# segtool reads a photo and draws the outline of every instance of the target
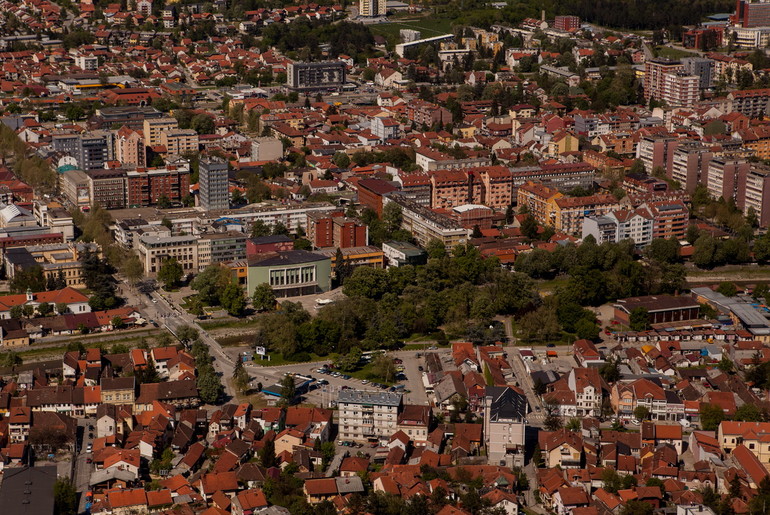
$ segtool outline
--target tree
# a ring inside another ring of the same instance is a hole
[[[610,384],[617,382],[620,378],[620,372],[619,365],[617,360],[610,360],[601,366],[599,370],[600,374],[607,383]]]
[[[635,418],[640,421],[647,420],[650,414],[650,410],[646,406],[640,405],[635,408],[633,413]]]
[[[255,310],[259,312],[267,311],[271,311],[275,308],[276,302],[276,297],[274,292],[268,283],[262,283],[255,288],[252,298],[252,303]]]
[[[270,227],[261,220],[257,220],[252,224],[251,233],[251,237],[254,238],[271,235],[271,231]]]
[[[439,259],[445,257],[447,254],[445,244],[440,240],[436,238],[431,238],[433,239],[429,240],[426,246],[426,250],[430,258],[435,259]]]
[[[746,403],[737,409],[733,418],[737,421],[756,422],[761,422],[766,420],[766,413],[759,407],[756,404]]]
[[[658,238],[653,240],[645,250],[645,254],[649,259],[663,263],[675,263],[679,261],[680,257],[679,253],[680,245],[678,241],[675,238],[665,239]]]
[[[209,364],[198,377],[197,385],[201,399],[204,403],[213,404],[217,402],[223,390],[222,384],[219,378]]]
[[[334,268],[335,275],[337,282],[337,284],[342,285],[349,276],[353,273],[353,269],[352,265],[349,260],[344,259],[344,255],[341,249],[337,248],[335,255]]]
[[[23,307],[20,305],[15,305],[10,308],[9,313],[12,319],[14,319],[18,320],[22,318],[24,314]]]
[[[727,373],[734,371],[734,365],[726,353],[725,353],[717,366],[720,371]]]
[[[546,402],[544,406],[545,412],[545,416],[543,424],[545,429],[549,431],[556,431],[562,428],[563,424],[563,420],[559,414],[559,404],[551,399],[546,399]]]
[[[15,351],[9,351],[4,353],[0,353],[0,366],[7,367],[12,367],[18,365],[22,363],[22,359]]]
[[[281,390],[281,398],[282,402],[286,405],[290,405],[294,403],[295,398],[296,394],[296,387],[293,375],[287,374],[280,380]]]
[[[621,515],[652,515],[655,511],[652,504],[646,502],[635,500],[631,500],[626,503],[621,511]]]
[[[377,269],[369,267],[357,267],[345,282],[343,289],[343,293],[350,297],[362,297],[376,300],[382,297],[388,290],[388,271],[381,269]]]
[[[190,343],[195,341],[199,339],[199,334],[198,330],[191,326],[185,324],[178,328],[176,335],[179,340],[185,345],[189,345]]]
[[[384,206],[382,213],[382,220],[387,234],[391,234],[400,228],[403,218],[402,207],[394,202],[391,202]]]
[[[233,373],[233,383],[237,390],[243,393],[248,389],[249,381],[249,376],[243,365],[242,361],[239,358],[236,362]]]
[[[273,439],[267,439],[264,445],[258,454],[259,462],[262,467],[269,468],[274,467],[278,465],[278,461],[275,452],[275,445]]]
[[[53,493],[54,501],[54,515],[77,515],[77,493],[75,488],[68,476],[58,477],[54,485]]]
[[[68,304],[63,302],[59,302],[55,304],[56,312],[59,314],[66,314],[69,310]]]
[[[349,168],[351,161],[349,157],[346,153],[342,152],[336,152],[333,158],[333,163],[340,168]]]
[[[115,329],[121,329],[125,327],[125,324],[121,316],[116,316],[112,318],[111,323],[112,327]]]
[[[381,353],[372,361],[372,373],[374,374],[383,381],[387,383],[392,382],[395,378],[396,372],[396,366],[393,362],[392,358],[385,353]]]
[[[219,304],[222,293],[229,284],[233,282],[231,271],[227,268],[216,264],[209,266],[196,276],[190,284],[191,288],[198,291],[198,298],[206,305],[215,305]]]
[[[707,403],[702,403],[700,407],[700,420],[702,429],[708,431],[715,431],[718,427],[720,423],[724,420],[725,416],[723,409],[721,407]]]
[[[735,284],[731,282],[721,282],[716,291],[727,297],[732,297],[737,296],[738,290]]]
[[[238,284],[230,283],[225,287],[220,296],[220,303],[225,310],[232,316],[242,316],[247,304],[244,292],[242,288]]]
[[[121,267],[121,271],[128,281],[131,286],[136,285],[144,276],[144,271],[142,263],[136,255],[132,253],[123,263]]]
[[[636,331],[643,331],[649,328],[649,313],[647,309],[642,307],[637,307],[632,310],[629,317],[629,322],[631,330]]]
[[[537,222],[531,214],[527,214],[521,223],[520,229],[522,234],[528,239],[533,240],[537,239],[538,235],[538,231],[539,227]]]
[[[183,275],[183,267],[175,258],[165,259],[159,270],[157,275],[159,280],[164,283],[165,288],[169,289],[174,287],[180,283]]]

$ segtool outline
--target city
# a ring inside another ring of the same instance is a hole
[[[11,515],[360,515],[770,515],[770,1],[517,2],[361,0],[336,4],[257,2],[0,0],[0,513]]]

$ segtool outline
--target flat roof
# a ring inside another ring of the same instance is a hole
[[[371,392],[348,389],[339,391],[338,403],[346,403],[368,405],[400,406],[402,398],[402,394],[393,392]]]

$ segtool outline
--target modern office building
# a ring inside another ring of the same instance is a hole
[[[368,392],[349,389],[339,391],[338,402],[338,432],[341,439],[365,442],[366,441],[387,441],[397,430],[398,416],[402,403],[402,397],[401,393],[379,392]]]
[[[326,61],[324,62],[303,62],[289,63],[287,66],[287,86],[292,89],[301,91],[324,90],[330,90],[339,89],[346,83],[347,65],[341,61]]]
[[[224,160],[213,157],[209,157],[200,159],[199,168],[199,200],[201,207],[206,210],[219,210],[229,208],[228,171],[228,165]]]

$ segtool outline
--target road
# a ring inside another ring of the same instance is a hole
[[[93,470],[93,465],[87,463],[87,459],[91,456],[91,453],[86,452],[88,444],[92,442],[93,439],[89,437],[89,425],[95,422],[93,418],[78,419],[78,426],[83,433],[82,445],[74,457],[75,462],[74,483],[76,490],[80,495],[78,513],[84,513],[85,509],[86,497],[85,493],[89,490],[89,482],[91,474]]]

